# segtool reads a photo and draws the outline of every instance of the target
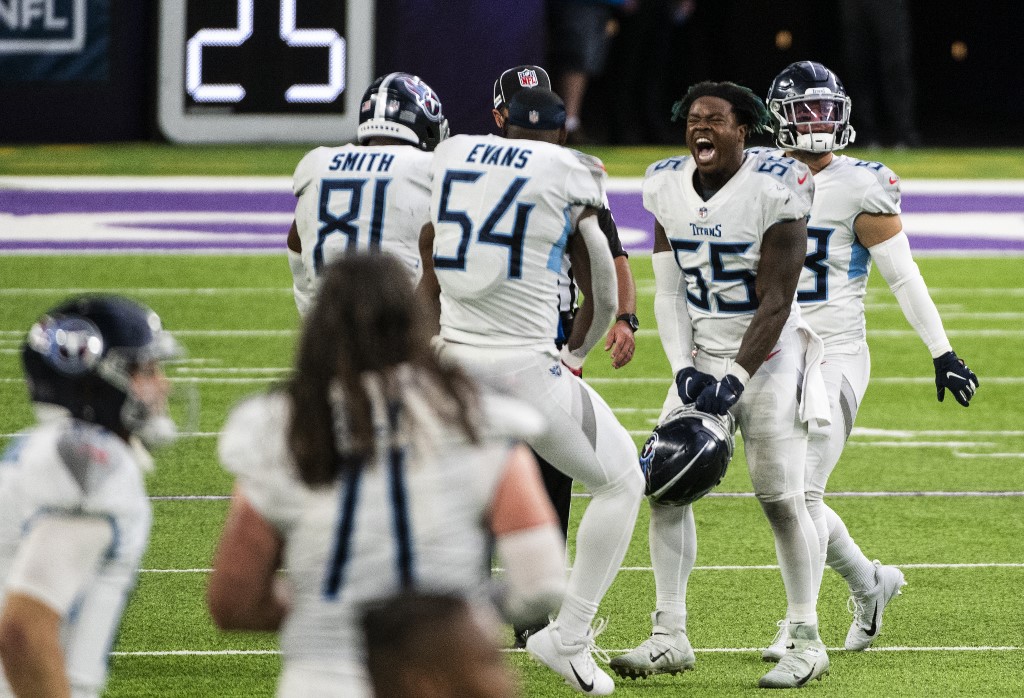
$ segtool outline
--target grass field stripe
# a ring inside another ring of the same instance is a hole
[[[222,383],[262,383],[272,380],[272,376],[261,377],[225,376],[177,376],[171,377],[172,382],[217,384]],[[669,385],[672,377],[610,377],[608,378],[587,378],[586,383],[594,385],[621,385],[658,384]],[[927,377],[894,376],[872,378],[871,383],[888,384],[934,384],[934,377]],[[1024,384],[1024,376],[1013,376],[995,377],[985,376],[982,381],[987,385],[1017,385]],[[23,383],[25,378],[19,377],[0,378],[0,383]]]
[[[230,495],[153,495],[148,498],[152,501],[223,501],[232,499]]]
[[[254,656],[261,655],[270,655],[281,654],[281,650],[147,650],[134,652],[111,652],[111,657],[215,657],[237,655],[241,656],[250,655]]]
[[[969,447],[993,447],[997,444],[986,442],[926,441],[858,441],[851,440],[847,444],[851,446],[864,447],[903,448],[946,448]]]
[[[174,373],[203,374],[243,374],[247,373],[270,374],[279,374],[291,371],[291,367],[219,367],[215,368],[205,367],[173,367]]]
[[[992,453],[971,453],[954,450],[953,454],[955,457],[968,459],[973,458],[1005,458],[1009,459],[1018,458],[1024,458],[1024,453],[1020,452]]]
[[[153,651],[112,651],[110,655],[116,657],[159,657],[182,656],[265,656],[281,655],[280,650],[175,650]],[[870,652],[983,652],[987,651],[1014,652],[1024,650],[1022,646],[962,646],[934,647],[896,646],[888,647],[872,646]],[[728,648],[705,648],[693,647],[696,653],[761,653],[764,647]],[[614,649],[602,648],[606,653],[623,654],[634,648]],[[506,653],[526,653],[525,649],[503,648],[499,651]],[[827,647],[828,652],[845,652],[844,647]]]
[[[82,287],[78,288],[0,288],[0,296],[53,295],[107,294],[150,295],[199,295],[212,296],[228,294],[258,294],[262,293],[285,294],[291,294],[294,290],[290,287],[203,287],[199,288],[177,287],[125,288]]]
[[[263,293],[290,294],[294,290],[289,286],[274,287],[80,287],[74,288],[20,287],[8,287],[0,288],[0,296],[51,295],[69,295],[91,293],[165,295],[215,295],[245,293]],[[946,293],[960,295],[964,294],[1010,296],[1024,296],[1024,288],[955,288],[929,287],[929,292],[934,295]],[[899,307],[889,290],[876,290],[872,289],[868,291],[869,298],[876,295],[880,298],[872,298],[871,303],[894,309]],[[1006,312],[976,313],[963,312],[963,318],[982,317],[1019,317],[1022,313]],[[655,282],[647,280],[636,284],[637,295],[654,296]]]
[[[890,563],[902,569],[990,569],[994,568],[1013,569],[1024,568],[1024,563]],[[780,569],[778,565],[715,565],[695,566],[693,571],[771,571]],[[138,571],[144,574],[209,574],[213,572],[213,568],[158,569],[144,568]],[[653,566],[624,566],[619,568],[619,572],[653,572]],[[502,573],[506,570],[501,567],[492,567],[492,573]],[[572,567],[566,570],[571,571]]]
[[[183,337],[286,337],[298,334],[298,329],[171,329],[173,335]],[[967,329],[963,330],[947,330],[946,334],[951,337],[975,338],[1024,337],[1024,330],[1005,329]],[[917,337],[916,331],[909,330],[868,330],[868,336],[890,338]],[[635,335],[644,338],[659,338],[658,329],[639,329]],[[27,330],[0,330],[0,337],[24,337]],[[588,383],[594,379],[587,378]]]
[[[1024,431],[1020,430],[894,430],[863,427],[854,427],[852,436],[884,436],[894,438],[910,438],[920,436],[972,436],[976,435],[991,436],[1024,436]]]
[[[945,497],[952,498],[970,497],[985,498],[1007,498],[1024,497],[1024,491],[921,491],[879,492],[828,492],[828,497],[861,498]],[[148,498],[152,501],[220,501],[231,500],[231,495],[153,495]],[[739,498],[755,498],[753,492],[713,492],[704,496],[708,498],[720,498],[724,499]],[[572,494],[572,498],[589,499],[592,495],[585,492],[577,492]]]

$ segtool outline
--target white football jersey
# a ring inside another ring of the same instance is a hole
[[[317,278],[323,265],[349,251],[383,250],[397,256],[406,264],[414,281],[418,281],[422,272],[418,244],[420,230],[429,220],[430,187],[429,171],[432,154],[412,146],[360,146],[352,144],[334,148],[319,147],[306,154],[296,167],[293,190],[298,199],[294,218],[301,242],[304,266],[313,279]]]
[[[877,162],[862,161],[837,154],[828,166],[813,176],[815,183],[815,193],[808,226],[808,252],[801,278],[797,298],[804,318],[827,345],[866,341],[866,326],[864,302],[871,263],[869,251],[858,241],[854,232],[854,222],[859,213],[900,214],[900,179],[889,168]]]
[[[643,183],[643,204],[664,227],[687,285],[687,307],[693,329],[694,342],[700,349],[714,356],[734,357],[757,306],[755,284],[763,234],[775,223],[806,217],[810,209],[815,187],[808,168],[798,161],[765,151],[751,150],[746,153],[739,171],[706,202],[694,189],[695,164],[689,155],[675,157],[656,162],[648,168]],[[799,317],[799,311],[791,313],[791,323]]]
[[[115,639],[126,601],[135,584],[139,565],[148,542],[152,511],[145,491],[142,470],[128,445],[115,434],[97,425],[66,417],[48,420],[15,438],[0,463],[0,584],[6,586],[19,545],[39,518],[49,515],[109,520],[113,528],[113,541],[98,570],[81,591],[72,610],[61,619],[60,639],[69,679],[77,695],[98,695],[105,684],[109,651]],[[11,695],[0,671],[0,696]],[[6,590],[0,594],[1,607]]]
[[[441,290],[441,337],[449,341],[478,346],[532,347],[552,352],[558,321],[558,285],[569,237],[573,233],[584,206],[600,207],[604,199],[603,177],[599,177],[571,151],[558,145],[536,141],[459,135],[442,142],[435,151],[432,172],[431,216],[435,231],[434,265]]]
[[[408,583],[421,590],[449,591],[473,596],[482,592],[490,572],[487,514],[513,440],[532,434],[541,427],[538,414],[509,398],[487,397],[482,404],[489,421],[478,445],[472,445],[457,429],[440,424],[431,457],[415,457],[415,449],[390,449],[383,440],[389,428],[379,426],[378,456],[355,477],[322,488],[309,488],[298,478],[286,441],[290,410],[286,395],[274,393],[250,399],[234,409],[222,433],[219,449],[223,465],[237,476],[239,485],[254,507],[284,538],[284,566],[294,590],[292,608],[282,628],[280,642],[286,664],[360,667],[363,656],[360,616],[363,603],[393,595]]]

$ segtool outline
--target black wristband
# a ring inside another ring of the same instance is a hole
[[[624,321],[629,327],[634,334],[639,328],[639,321],[637,317],[634,313],[625,313],[616,317],[616,321]]]

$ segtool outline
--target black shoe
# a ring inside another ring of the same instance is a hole
[[[514,644],[514,648],[519,649],[525,649],[528,637],[544,628],[547,624],[542,624],[524,627],[514,627],[514,633],[515,639]]]

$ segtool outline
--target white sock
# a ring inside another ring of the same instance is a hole
[[[829,538],[828,521],[825,513],[827,508],[820,496],[812,496],[808,493],[805,497],[807,509],[815,528],[818,546],[818,557],[816,561],[815,580],[816,597],[820,594],[820,588],[826,563]]]
[[[876,583],[874,563],[866,557],[850,535],[843,521],[831,508],[823,504],[828,525],[829,534],[827,550],[827,564],[843,577],[852,592],[863,592],[874,588]]]
[[[695,565],[697,549],[697,540],[694,519],[691,506],[673,506],[652,504],[649,532],[650,551],[656,586],[656,610],[682,617],[685,625],[687,584],[689,575]]]
[[[630,542],[642,496],[634,486],[636,482],[630,474],[594,492],[581,521],[576,538],[576,557],[569,577],[566,596],[557,618],[563,637],[578,639],[585,637],[601,600],[617,574]]]
[[[817,624],[816,610],[817,590],[815,570],[819,556],[816,530],[808,512],[802,494],[798,494],[774,501],[759,500],[774,533],[777,556],[786,592],[788,608],[786,617],[792,623]]]

